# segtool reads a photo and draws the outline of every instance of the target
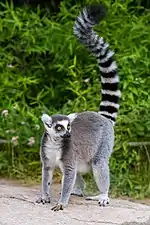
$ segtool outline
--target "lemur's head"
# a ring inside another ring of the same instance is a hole
[[[41,118],[42,120],[47,133],[53,138],[55,139],[56,137],[58,140],[59,136],[61,138],[70,138],[70,134],[71,130],[70,121],[68,117],[64,115],[54,115],[50,116],[46,114],[43,114]]]

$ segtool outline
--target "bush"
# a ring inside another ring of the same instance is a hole
[[[86,49],[75,38],[71,29],[81,7],[80,3],[70,7],[69,2],[61,1],[60,12],[56,15],[48,10],[38,8],[34,9],[27,6],[14,8],[13,5],[2,5],[0,13],[1,19],[0,54],[1,60],[0,64],[1,78],[0,92],[1,102],[0,108],[2,115],[1,117],[0,138],[9,142],[0,145],[1,149],[0,154],[0,171],[1,176],[5,176],[23,178],[28,175],[33,176],[40,175],[39,144],[43,128],[40,119],[41,113],[46,112],[50,114],[59,113],[65,114],[87,110],[93,110],[98,111],[101,97],[98,90],[101,88],[99,81],[99,73],[96,61]],[[150,80],[149,76],[150,70],[149,52],[150,44],[150,28],[148,23],[150,16],[150,12],[144,9],[140,15],[138,13],[139,7],[132,9],[128,6],[128,1],[117,1],[111,4],[106,0],[109,10],[108,17],[99,25],[94,29],[104,37],[116,53],[116,59],[118,63],[122,95],[121,105],[117,123],[115,128],[116,134],[116,141],[113,155],[110,162],[112,181],[112,194],[116,195],[121,194],[136,196],[148,196],[150,193],[150,179],[148,174],[150,162],[149,149],[147,146],[134,147],[127,144],[130,142],[141,142],[148,141],[150,137]]]

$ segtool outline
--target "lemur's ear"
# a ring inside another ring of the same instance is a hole
[[[43,114],[41,118],[41,119],[45,126],[47,126],[49,128],[53,127],[52,126],[52,119],[49,115],[45,114]]]

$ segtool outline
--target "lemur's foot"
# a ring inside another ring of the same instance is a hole
[[[73,188],[72,193],[71,191],[71,195],[75,195],[81,197],[85,196],[84,195],[81,189],[79,188]]]
[[[52,206],[51,210],[56,211],[62,210],[66,207],[61,203],[56,204],[53,208]]]
[[[104,207],[110,203],[109,197],[106,195],[100,195],[99,200],[98,202],[99,206]]]
[[[50,197],[48,196],[46,197],[41,197],[35,201],[37,202],[35,203],[43,203],[44,204],[52,202],[50,201]]]
[[[104,207],[109,204],[110,201],[108,195],[104,194],[99,194],[101,195],[93,196],[86,197],[86,200],[98,201],[99,206]]]

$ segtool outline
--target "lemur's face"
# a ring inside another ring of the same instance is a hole
[[[63,115],[54,115],[50,117],[49,115],[45,114],[43,114],[41,120],[42,118],[43,123],[47,133],[53,138],[69,138],[70,136],[71,128],[70,124],[70,121],[68,117]]]

